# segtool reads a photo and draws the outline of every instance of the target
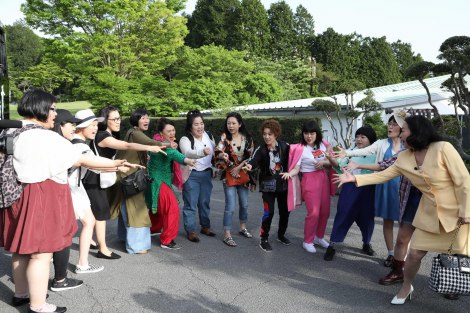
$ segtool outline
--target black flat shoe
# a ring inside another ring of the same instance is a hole
[[[370,256],[374,256],[375,254],[375,252],[372,247],[370,243],[366,244],[363,244],[362,251],[364,253]]]
[[[29,297],[25,298],[22,298],[13,296],[12,301],[12,306],[17,307],[22,305],[27,304],[30,302],[30,298]]]
[[[13,296],[12,299],[12,306],[16,307],[21,306],[30,302],[30,298],[29,297],[25,298],[22,298]],[[49,298],[49,294],[47,294],[46,297],[46,299]]]
[[[96,245],[94,244],[90,244],[90,249],[93,250],[98,250],[98,248],[99,248],[97,244]]]
[[[113,252],[112,251],[110,256],[109,254],[109,256],[104,254],[100,251],[98,251],[96,255],[97,258],[107,259],[109,260],[120,259],[121,257],[121,256]]]

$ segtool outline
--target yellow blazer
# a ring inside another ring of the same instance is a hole
[[[412,225],[424,231],[436,234],[441,233],[440,224],[446,234],[457,228],[458,217],[470,217],[470,176],[461,158],[453,146],[447,142],[440,141],[433,143],[429,147],[421,168],[418,168],[413,152],[409,150],[402,151],[393,165],[384,171],[375,173],[356,176],[356,184],[359,186],[382,183],[398,176],[406,176],[416,188],[420,190],[423,194]]]

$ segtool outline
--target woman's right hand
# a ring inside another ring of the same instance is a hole
[[[157,146],[148,146],[151,148],[147,151],[157,153],[164,153],[162,154],[167,155],[167,153],[163,151],[161,147]]]
[[[356,182],[356,180],[355,176],[351,174],[351,173],[344,170],[344,167],[343,169],[343,174],[334,174],[334,176],[332,180],[333,183],[339,183],[338,187],[340,187],[345,183],[352,182]]]
[[[347,155],[346,151],[340,146],[335,147],[339,149],[339,151],[335,152],[333,149],[333,156],[336,158],[340,158],[342,159],[346,157]]]
[[[210,154],[211,153],[211,149],[209,147],[205,147],[203,150],[204,155],[206,156]]]

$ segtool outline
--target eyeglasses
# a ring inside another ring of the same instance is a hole
[[[118,117],[113,119],[108,119],[115,122],[116,123],[120,122],[121,121],[121,117]]]
[[[390,122],[387,124],[390,128],[390,126],[393,127],[400,126],[396,123],[394,122]]]

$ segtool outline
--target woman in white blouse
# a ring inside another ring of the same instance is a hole
[[[108,166],[113,162],[112,166],[119,166],[124,162],[98,159],[82,154],[67,140],[58,134],[49,130],[54,126],[56,97],[41,90],[31,90],[24,95],[18,107],[18,113],[25,118],[23,125],[30,124],[38,124],[41,128],[28,130],[20,134],[14,143],[14,167],[18,180],[26,185],[19,199],[10,207],[2,211],[0,215],[0,245],[12,254],[13,279],[15,283],[15,293],[13,297],[13,305],[20,305],[30,302],[30,312],[65,312],[66,308],[46,303],[46,297],[48,284],[50,263],[52,252],[61,250],[70,245],[77,228],[67,177],[67,171],[70,167],[84,165],[92,167]]]

